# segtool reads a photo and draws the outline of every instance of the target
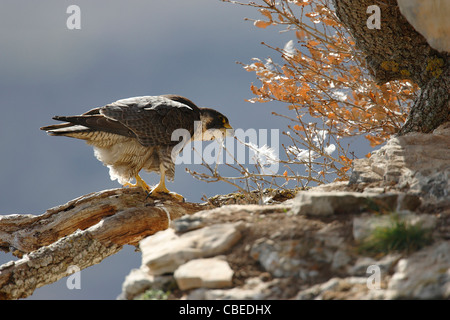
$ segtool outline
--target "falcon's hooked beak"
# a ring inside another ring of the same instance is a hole
[[[227,122],[224,123],[224,128],[227,129],[233,129],[231,125]]]
[[[223,128],[225,128],[220,130],[224,133],[224,136],[234,136],[234,130],[230,124],[229,125],[228,119],[224,118]]]
[[[226,129],[227,133],[227,135],[230,135],[230,133],[234,133],[234,130],[231,125],[228,122],[224,124],[224,128]]]

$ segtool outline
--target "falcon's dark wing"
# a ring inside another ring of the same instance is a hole
[[[67,121],[67,123],[52,125],[40,128],[55,135],[66,135],[73,133],[86,132],[84,133],[99,131],[107,132],[129,137],[136,137],[132,131],[119,122],[108,118],[100,114],[100,108],[95,108],[79,116],[57,116],[53,117],[54,120]]]
[[[48,126],[40,128],[54,135],[69,135],[74,132],[78,133],[82,132],[86,133],[99,131],[106,132],[128,137],[135,137],[143,146],[174,145],[179,142],[171,140],[173,131],[177,129],[187,129],[192,136],[194,132],[194,121],[200,121],[200,113],[198,107],[188,99],[180,96],[172,95],[165,96],[146,96],[123,99],[107,105],[103,107],[93,109],[79,116],[57,116],[52,119],[68,122],[66,123]]]
[[[194,130],[194,121],[200,121],[200,113],[198,107],[189,100],[183,97],[167,95],[168,96],[148,96],[138,97],[120,100],[100,108],[100,114],[107,118],[118,122],[133,132],[140,143],[145,146],[174,145],[179,141],[171,141],[172,133],[177,129],[186,129],[192,137]]]

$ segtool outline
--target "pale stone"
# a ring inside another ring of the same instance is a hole
[[[296,197],[290,213],[295,214],[315,216],[329,216],[334,214],[353,213],[358,213],[367,210],[373,210],[372,206],[382,202],[384,210],[389,209],[394,211],[397,206],[397,202],[398,194],[378,194],[370,193],[348,192],[338,191],[330,192],[304,191],[299,193]]]
[[[314,300],[331,299],[364,299],[368,291],[367,284],[367,278],[363,277],[352,277],[342,278],[334,277],[323,283],[312,286],[304,290],[299,291],[295,298],[299,300],[309,300],[316,299]]]
[[[443,51],[450,52],[450,40],[449,36],[450,32],[450,2],[447,0],[397,0],[401,12],[415,29],[425,37],[430,46],[439,51]]]
[[[355,159],[354,166],[350,180],[350,184],[377,182],[389,187],[395,186],[410,195],[420,196],[425,204],[450,204],[450,121],[435,129],[432,134],[412,133],[390,139],[386,144],[378,150],[373,152],[369,159]],[[409,206],[417,206],[417,199],[404,199],[404,209],[412,211]]]
[[[354,264],[354,265],[349,268],[350,275],[357,276],[363,276],[368,274],[368,268],[371,266],[377,266],[380,268],[380,272],[385,275],[389,273],[394,265],[400,260],[402,254],[391,253],[378,260],[368,257],[359,257]]]
[[[233,271],[227,262],[221,259],[215,258],[211,258],[207,259],[198,259],[192,260],[178,267],[174,273],[174,277],[180,290],[187,290],[195,288],[222,288],[231,286],[232,284]]]
[[[120,297],[122,299],[128,299],[126,300],[132,299],[139,294],[140,294],[146,290],[151,287],[152,281],[152,276],[148,275],[147,273],[140,269],[132,269],[126,277],[122,286],[122,293]]]
[[[271,282],[264,282],[258,278],[248,278],[242,287],[237,287],[229,289],[205,289],[203,288],[192,290],[186,298],[187,299],[197,300],[201,299],[208,300],[257,300],[266,299],[270,292],[270,288]]]
[[[388,289],[387,298],[392,299],[446,299],[450,298],[450,241],[445,241],[425,248],[398,262],[395,273],[390,280],[388,284]]]
[[[177,235],[173,229],[169,229],[159,232],[154,235],[144,239],[140,243],[140,247],[142,251],[142,264],[148,267],[150,273],[156,275],[174,272],[179,266],[187,261],[198,258],[209,257],[225,252],[238,242],[241,236],[242,223],[231,223],[227,224],[221,224],[213,225],[178,235]]]
[[[181,233],[189,232],[190,231],[201,228],[205,226],[205,224],[202,218],[194,215],[187,215],[173,221],[172,222],[171,226],[176,232]]]
[[[250,257],[258,261],[264,269],[276,277],[284,277],[298,275],[308,264],[304,258],[308,253],[312,242],[308,239],[296,240],[274,241],[270,239],[262,238],[255,241],[250,251]]]
[[[342,250],[337,250],[334,254],[332,259],[331,268],[333,270],[337,270],[346,267],[352,259],[352,257],[346,252]]]

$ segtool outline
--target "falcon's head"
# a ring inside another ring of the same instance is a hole
[[[233,129],[230,124],[226,116],[215,110],[210,108],[200,108],[200,117],[202,124],[202,140],[212,140],[216,138],[222,138],[227,135],[234,135]]]

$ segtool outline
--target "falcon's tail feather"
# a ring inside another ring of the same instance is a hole
[[[87,139],[88,137],[87,133],[88,134],[92,132],[93,130],[85,126],[79,125],[75,125],[71,123],[63,123],[65,124],[52,125],[46,126],[39,129],[46,131],[49,135],[56,136],[65,136],[83,139],[84,135]]]
[[[60,121],[66,121],[66,123],[51,125],[40,128],[42,130],[47,131],[48,134],[56,136],[67,136],[82,139],[89,139],[91,134],[94,132],[107,132],[128,137],[135,137],[134,133],[126,127],[117,121],[109,119],[99,114],[89,114],[88,113],[78,116],[54,116],[53,119]]]

